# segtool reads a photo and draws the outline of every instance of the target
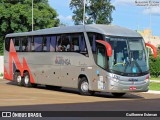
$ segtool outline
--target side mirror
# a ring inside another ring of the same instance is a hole
[[[112,49],[111,45],[107,42],[103,40],[96,40],[97,43],[103,44],[106,48],[106,50],[107,56],[111,57],[112,55]]]
[[[158,57],[157,56],[157,50],[155,46],[149,43],[145,43],[145,45],[149,47],[153,50],[154,58]]]

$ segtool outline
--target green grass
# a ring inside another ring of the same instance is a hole
[[[152,77],[151,76],[150,80],[160,80],[160,78]]]
[[[155,90],[160,91],[160,83],[150,82],[150,86],[149,89],[151,90]]]

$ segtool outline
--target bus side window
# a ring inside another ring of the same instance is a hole
[[[51,36],[45,36],[43,39],[43,51],[46,52],[50,52],[50,48]]]
[[[80,34],[79,37],[79,41],[80,53],[87,55],[88,54],[86,44],[84,35]]]
[[[20,41],[18,37],[14,39],[13,40],[13,41],[16,52],[20,52]]]
[[[31,47],[32,37],[28,37],[26,38],[27,42],[27,49],[29,53],[31,51]]]
[[[96,40],[103,40],[103,35],[98,33],[87,33],[88,35],[89,40],[91,48],[92,48],[92,52],[95,53],[96,51]]]
[[[28,41],[26,37],[22,37],[21,39],[22,43],[22,52],[27,52],[28,50]]]
[[[89,40],[92,51],[95,62],[97,61],[96,58],[97,60],[96,56],[97,58],[96,51],[96,40],[103,40],[103,35],[98,33],[87,33],[88,35]]]
[[[12,38],[6,38],[5,43],[5,49],[6,51],[10,51],[10,39]]]
[[[57,39],[57,46],[56,50],[59,52],[65,52],[70,51],[70,36],[66,35],[60,35],[62,36],[58,36]]]
[[[37,52],[41,52],[42,50],[42,43],[43,37],[41,36],[37,36],[35,37],[34,38],[34,50]]]
[[[56,47],[56,36],[51,36],[50,47],[50,51],[53,52],[55,51]]]
[[[73,33],[70,37],[71,44],[70,51],[73,52],[79,52],[80,48],[79,50],[79,39],[78,35],[74,34]]]
[[[101,45],[102,44],[97,44],[97,61],[96,59],[97,65],[98,65],[103,68],[106,69],[107,69],[107,61],[106,50],[105,46]]]

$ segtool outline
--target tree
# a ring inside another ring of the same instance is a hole
[[[150,73],[152,77],[159,77],[160,73],[160,58],[159,54],[158,57],[156,59],[152,56],[154,55],[150,55],[149,59],[150,69]]]
[[[5,35],[9,33],[22,32],[31,31],[32,29],[32,0],[0,0],[0,52],[2,52],[3,48],[3,43]],[[54,9],[49,6],[48,1],[49,0],[34,0],[34,30],[42,29],[57,26],[59,25],[59,19],[57,18],[57,14],[58,15]]]
[[[111,4],[111,0],[86,0],[86,5],[85,7],[86,11],[85,15],[86,13],[85,22],[87,24],[94,24],[92,23],[101,24],[110,24],[112,21],[113,20],[111,15],[113,11],[114,9],[115,11],[115,7]],[[84,0],[71,0],[70,5],[70,9],[73,10],[73,14],[74,14],[72,17],[73,20],[76,25],[78,24],[82,24],[83,20],[83,12],[84,4]]]

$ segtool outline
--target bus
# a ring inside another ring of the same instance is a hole
[[[156,48],[152,45],[148,43],[145,43],[141,35],[135,31],[115,25],[93,24],[95,25],[88,25],[66,26],[56,27],[28,32],[16,33],[7,34],[5,40],[4,65],[4,78],[8,80],[16,82],[17,85],[21,86],[30,87],[34,87],[37,85],[46,85],[46,87],[60,88],[62,87],[71,88],[75,88],[79,90],[80,94],[85,95],[92,95],[96,92],[109,92],[118,97],[122,96],[126,93],[131,92],[144,92],[148,91],[149,87],[149,76],[150,78],[148,56],[146,49],[147,46],[153,49],[154,57],[156,58],[157,54]]]

